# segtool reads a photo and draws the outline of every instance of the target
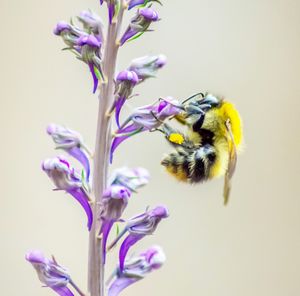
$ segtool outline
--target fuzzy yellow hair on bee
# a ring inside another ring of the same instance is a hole
[[[204,95],[194,96],[183,102],[183,111],[174,118],[179,122],[187,126],[188,131],[187,135],[174,129],[168,125],[164,124],[164,132],[169,143],[176,149],[166,156],[161,163],[174,177],[181,181],[192,183],[198,183],[221,176],[225,176],[224,189],[224,204],[228,204],[231,186],[231,179],[235,170],[237,159],[237,154],[241,149],[243,139],[242,122],[239,113],[233,104],[209,94]]]

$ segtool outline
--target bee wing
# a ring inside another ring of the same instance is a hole
[[[227,205],[229,199],[231,188],[231,180],[233,175],[235,171],[237,160],[237,154],[233,136],[232,134],[231,127],[229,120],[225,121],[225,126],[228,133],[229,154],[228,165],[225,175],[224,186],[224,190],[223,194],[224,200],[224,205]]]

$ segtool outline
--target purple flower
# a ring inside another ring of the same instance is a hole
[[[102,244],[103,260],[105,264],[106,252],[106,247],[108,236],[113,225],[116,222],[120,219],[128,203],[128,201],[131,195],[131,191],[127,188],[123,186],[116,185],[112,185],[105,190],[103,194],[101,220],[102,218],[102,222],[101,229],[99,234],[102,234]]]
[[[104,41],[103,28],[104,27],[101,19],[98,15],[90,11],[82,11],[78,17],[78,20],[82,23],[84,28],[86,32],[92,32],[99,41]]]
[[[81,205],[85,211],[87,216],[88,222],[87,224],[90,231],[93,221],[93,216],[91,208],[89,202],[88,189],[85,184],[81,178],[80,174],[73,168],[70,165],[66,159],[62,157],[55,157],[57,158],[47,159],[42,163],[42,168],[53,182],[56,186],[56,190],[64,190],[68,193],[72,195]]]
[[[131,191],[136,192],[137,189],[147,184],[148,184],[150,176],[149,177],[149,172],[145,169],[140,167],[132,169],[125,167],[114,170],[113,172],[109,179],[109,184],[114,185],[119,185],[124,186],[130,190]]]
[[[148,274],[154,270],[159,269],[164,263],[166,259],[165,255],[160,246],[154,246],[136,256],[126,260],[124,264],[124,268],[122,272],[118,267],[113,275],[114,281],[110,285],[108,289],[108,296],[117,296],[126,288],[136,282],[144,278]]]
[[[67,270],[59,265],[57,263],[54,259],[49,259],[45,258],[43,254],[40,251],[36,250],[27,253],[25,257],[27,261],[28,261],[32,264],[36,271],[39,279],[43,284],[52,289],[60,296],[74,296],[67,286],[70,282],[70,277]]]
[[[112,163],[113,154],[117,147],[125,140],[131,136],[144,131],[150,131],[158,128],[162,124],[164,120],[177,114],[181,112],[183,107],[179,103],[178,101],[171,98],[166,98],[159,101],[159,102],[152,105],[148,105],[134,109],[133,113],[126,120],[119,128],[115,133],[115,137],[112,143],[111,150],[111,161]]]
[[[128,99],[132,93],[134,86],[138,83],[139,79],[136,73],[132,71],[125,70],[118,73],[116,80],[116,99],[114,104],[116,121],[116,122],[119,127],[119,120],[120,112],[127,98]]]
[[[86,17],[83,22],[86,26],[84,24],[85,31],[73,25],[68,24],[64,22],[59,22],[54,30],[54,34],[61,36],[63,40],[67,45],[69,50],[73,52],[79,60],[81,60],[86,63],[89,67],[90,71],[92,75],[94,84],[93,90],[94,94],[97,88],[99,79],[103,79],[103,74],[101,64],[101,49],[102,41],[99,37],[99,33],[95,36],[90,33],[91,29],[86,23]]]
[[[101,61],[101,47],[102,43],[95,36],[91,35],[83,35],[85,36],[80,36],[77,41],[77,45],[80,47],[81,57],[80,59],[86,63],[88,65],[94,81],[93,93],[95,93],[97,89],[99,80],[100,79],[104,80],[103,75]]]
[[[121,38],[120,43],[122,45],[127,41],[135,39],[142,35],[143,33],[147,31],[151,23],[159,20],[159,17],[157,12],[151,8],[142,8],[137,11],[136,15],[132,18],[130,23],[127,29]]]
[[[52,123],[47,126],[47,132],[52,138],[56,145],[56,149],[63,149],[69,154],[76,159],[82,164],[87,182],[88,182],[90,174],[90,165],[88,156],[90,153],[88,149],[84,143],[81,135],[77,132],[68,128]]]
[[[110,249],[128,232],[127,236],[124,240],[120,248],[119,255],[119,260],[120,270],[123,271],[124,267],[124,262],[127,254],[130,248],[140,240],[147,235],[153,234],[157,227],[157,226],[161,220],[168,217],[168,211],[166,207],[162,206],[158,206],[151,210],[147,210],[146,212],[132,218],[128,221],[125,228],[119,235],[115,240],[110,247]]]
[[[152,2],[156,2],[160,4],[161,4],[161,2],[157,0],[130,0],[128,4],[128,8],[129,10],[137,6],[145,6],[149,3]]]
[[[163,55],[160,55],[156,56],[146,56],[132,60],[131,64],[129,68],[130,71],[134,71],[138,76],[141,82],[148,78],[155,77],[156,73],[157,73],[158,69],[162,68],[166,63],[166,57]]]

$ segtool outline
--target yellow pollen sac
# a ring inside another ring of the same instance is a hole
[[[184,138],[181,134],[177,133],[173,133],[168,136],[168,140],[173,143],[181,145],[184,141]]]

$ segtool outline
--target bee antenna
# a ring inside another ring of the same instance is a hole
[[[203,93],[199,92],[201,93],[197,93],[191,96],[182,102],[182,104],[183,104],[196,97],[197,96],[201,95],[203,99],[205,97]]]

